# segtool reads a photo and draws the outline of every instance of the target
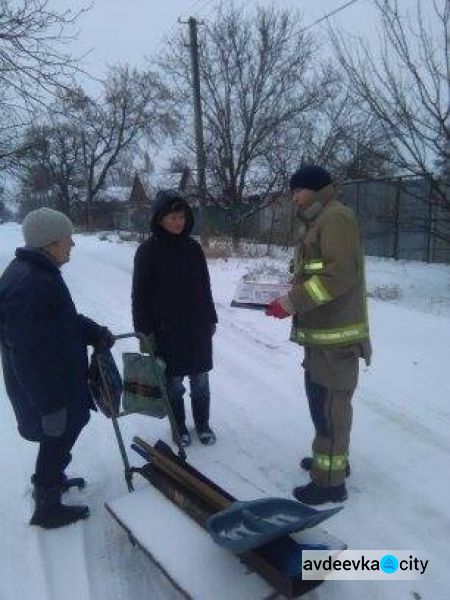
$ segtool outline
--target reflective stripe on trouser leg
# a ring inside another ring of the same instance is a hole
[[[329,389],[326,398],[324,409],[328,427],[325,435],[317,431],[312,445],[314,458],[311,477],[314,482],[321,486],[327,487],[340,485],[345,482],[345,473],[349,446],[352,417],[352,406],[351,402],[354,390],[333,390]]]

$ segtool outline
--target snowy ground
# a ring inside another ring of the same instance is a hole
[[[351,455],[352,475],[348,482],[349,498],[343,510],[327,524],[327,528],[354,549],[409,549],[430,558],[430,566],[423,580],[398,582],[327,582],[305,597],[309,600],[364,599],[443,600],[448,597],[448,570],[450,530],[449,476],[450,446],[450,392],[449,365],[450,267],[444,266],[371,259],[367,260],[367,279],[371,297],[369,306],[375,359],[370,369],[362,368],[359,386],[355,397]],[[145,556],[133,548],[124,534],[103,508],[105,502],[126,493],[119,456],[110,422],[95,414],[76,446],[71,472],[84,475],[90,483],[84,492],[70,491],[70,500],[89,503],[92,514],[88,521],[50,533],[27,526],[32,503],[29,477],[33,470],[36,448],[17,435],[13,415],[0,378],[0,434],[2,440],[0,458],[0,537],[1,541],[0,600],[137,600],[178,598],[176,593]],[[212,284],[220,321],[215,340],[215,367],[211,377],[213,396],[212,423],[219,437],[216,447],[203,448],[196,441],[188,452],[190,461],[240,498],[248,493],[249,481],[258,495],[290,496],[291,487],[308,479],[297,467],[299,458],[308,452],[312,431],[301,380],[301,351],[288,341],[289,324],[264,317],[263,313],[230,308],[230,302],[237,282],[247,271],[265,263],[284,268],[288,259],[234,259],[210,261]],[[63,272],[78,309],[119,333],[131,331],[130,290],[134,244],[100,241],[94,236],[77,236],[72,260]],[[152,442],[169,438],[168,423],[131,415],[121,421],[126,440],[137,434]],[[0,274],[21,242],[18,225],[0,225]],[[116,357],[133,343],[116,344]]]

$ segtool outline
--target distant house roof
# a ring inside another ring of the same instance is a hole
[[[156,182],[157,189],[170,189],[180,191],[180,172],[171,173],[173,172],[166,172],[163,176],[159,176]]]
[[[130,198],[131,186],[110,186],[106,188],[99,191],[97,196],[96,201],[107,202],[128,202]]]
[[[129,197],[129,201],[131,205],[138,206],[149,207],[150,201],[145,189],[137,173],[136,173],[134,178],[133,183]]]
[[[135,206],[137,205],[142,206],[149,206],[149,199],[144,187],[139,178],[138,174],[136,172],[132,186],[109,186],[99,191],[96,198],[96,202],[125,203]]]
[[[191,193],[197,190],[197,186],[191,171],[189,167],[185,167],[182,172],[179,184],[179,189],[184,192]]]
[[[181,171],[179,170],[171,172],[172,171],[167,171],[163,176],[158,178],[157,185],[159,189],[169,189],[176,190],[184,195],[191,195],[196,193],[196,185],[191,171],[188,167],[184,167]]]

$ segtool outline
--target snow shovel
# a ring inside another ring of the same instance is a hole
[[[343,508],[339,507],[320,511],[295,501],[282,498],[268,498],[244,502],[235,502],[228,508],[212,515],[207,522],[206,527],[216,543],[230,551],[236,554],[241,554],[289,534],[311,528],[328,519]]]

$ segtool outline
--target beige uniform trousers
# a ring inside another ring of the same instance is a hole
[[[352,397],[357,384],[359,368],[359,359],[363,354],[360,344],[329,349],[305,347],[305,358],[303,364],[305,371],[305,385],[311,416],[316,431],[312,446],[313,456],[313,466],[311,472],[312,481],[323,487],[336,486],[345,482],[345,472],[348,461],[348,457],[352,419]]]

